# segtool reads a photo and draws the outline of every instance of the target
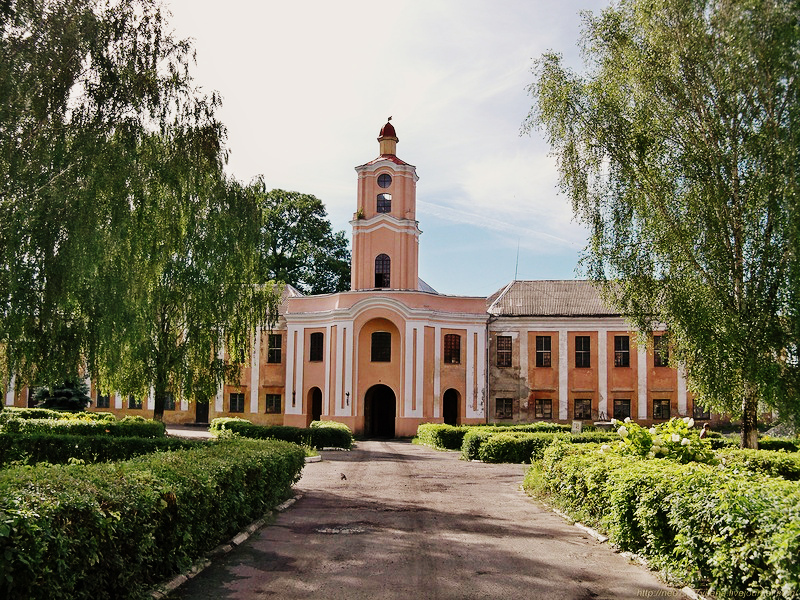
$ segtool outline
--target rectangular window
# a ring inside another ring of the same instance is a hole
[[[509,419],[513,418],[513,398],[496,398],[496,402],[495,419]]]
[[[391,332],[373,332],[371,335],[371,362],[391,362]]]
[[[103,394],[98,391],[96,405],[97,408],[110,408],[110,394]]]
[[[309,361],[314,362],[318,362],[323,360],[323,346],[324,338],[323,333],[320,332],[310,333],[310,338]]]
[[[630,407],[631,407],[629,399],[614,399],[614,418],[619,420],[623,420],[630,417]]]
[[[535,399],[535,418],[540,419],[552,419],[552,399]]]
[[[654,367],[669,367],[669,356],[668,339],[666,334],[654,336]]]
[[[268,414],[281,414],[281,394],[266,394],[266,408],[265,412]]]
[[[175,400],[173,392],[164,392],[164,410],[175,410]]]
[[[240,413],[244,412],[245,393],[230,393],[230,403],[229,412],[236,412]]]
[[[282,334],[268,334],[268,342],[267,363],[281,363],[282,359]]]
[[[551,336],[536,336],[536,367],[551,367]]]
[[[142,409],[142,400],[137,398],[133,395],[129,395],[128,400],[128,409]]]
[[[574,399],[574,405],[573,418],[577,420],[589,420],[592,418],[591,413],[591,399]]]
[[[670,399],[653,399],[653,419],[664,420],[670,420]]]
[[[615,336],[614,339],[615,352],[614,359],[614,363],[615,367],[630,367],[630,357],[629,336]]]
[[[454,334],[446,334],[444,337],[444,362],[447,364],[460,364],[460,342],[461,338],[460,335]]]
[[[710,410],[705,409],[695,402],[693,402],[693,418],[696,420],[710,420]]]
[[[512,338],[509,336],[497,336],[497,367],[512,367]]]
[[[591,352],[591,340],[590,336],[575,336],[575,368],[590,368],[591,364],[590,354]]]

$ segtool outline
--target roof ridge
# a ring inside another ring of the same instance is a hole
[[[510,289],[516,282],[518,280],[512,280],[504,289],[490,306],[488,308],[486,312],[491,313],[494,307],[506,294]]]

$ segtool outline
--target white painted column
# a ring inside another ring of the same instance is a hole
[[[608,349],[607,330],[598,330],[598,413],[602,413],[606,419],[610,419],[608,404]]]
[[[677,384],[678,406],[678,410],[679,416],[688,416],[688,398],[686,376],[684,368],[682,366],[678,366],[677,371]]]
[[[648,404],[647,399],[647,348],[643,345],[637,345],[638,350],[637,354],[638,364],[638,418],[646,421]]]
[[[149,390],[147,400],[147,406],[149,410],[154,410],[155,408],[154,388],[152,386]]]
[[[425,359],[424,352],[424,323],[419,323],[416,328],[417,341],[416,348],[416,388],[415,392],[416,398],[416,407],[412,416],[419,418],[423,417],[424,411],[423,412],[424,398],[423,394],[424,372]]]
[[[474,328],[467,326],[466,331],[467,342],[466,347],[466,384],[465,389],[466,395],[465,402],[466,412],[466,418],[477,418],[477,414],[474,408],[476,398],[475,381],[475,365],[474,354],[475,350],[474,335]]]
[[[442,335],[441,330],[441,326],[435,324],[434,329],[434,359],[433,402],[433,418],[439,418],[441,414],[441,344]]]
[[[5,404],[8,406],[14,406],[15,388],[15,376],[12,376],[8,384],[5,396]]]
[[[286,384],[287,384],[286,393],[285,414],[302,414],[303,398],[303,376],[304,354],[304,327],[294,326],[288,329],[288,358]],[[294,406],[291,405],[294,398]]]
[[[189,404],[187,400],[183,399],[181,399],[180,405],[180,409],[183,411],[188,411],[189,409]]]
[[[261,328],[257,326],[255,334],[255,339],[252,345],[252,352],[250,364],[251,369],[250,380],[250,397],[249,401],[251,414],[258,413],[259,411],[260,356],[261,336]]]
[[[415,365],[413,360],[414,352],[413,336],[414,328],[412,322],[406,322],[405,331],[405,342],[404,347],[405,355],[403,363],[403,374],[404,378],[403,393],[403,409],[400,414],[402,416],[411,416],[412,401],[414,392],[413,387],[413,376],[415,369]]]
[[[120,393],[116,391],[115,396],[115,408],[117,409],[121,409],[123,408],[122,397]]]
[[[225,383],[223,379],[218,386],[217,391],[215,397],[214,407],[214,411],[218,413],[224,411],[224,385]],[[219,361],[224,359],[224,348],[221,347],[218,351],[217,357]]]
[[[473,329],[476,335],[477,345],[477,396],[478,402],[477,409],[475,413],[475,418],[484,418],[486,414],[486,364],[486,335],[483,327]]]
[[[329,410],[330,388],[331,360],[331,324],[326,325],[325,338],[325,353],[324,357],[325,365],[324,369],[325,377],[324,388],[322,402],[322,415],[328,416],[330,414]]]
[[[405,362],[404,385],[404,408],[402,416],[409,417],[422,417],[422,404],[423,364],[424,336],[422,328],[424,324],[416,322],[407,322],[405,334]],[[416,408],[412,408],[415,400],[416,400]],[[416,342],[413,338],[416,332]]]
[[[336,416],[345,414],[344,409],[345,400],[344,377],[343,356],[344,338],[345,330],[342,324],[337,323],[337,335],[333,368],[336,375],[336,385],[334,391],[334,415]]]
[[[345,335],[344,362],[345,395],[350,391],[350,403],[349,407],[345,402],[344,414],[350,416],[357,414],[356,408],[358,404],[358,399],[356,394],[361,392],[353,389],[353,384],[354,344],[354,329],[353,322],[349,322],[344,325],[345,329],[343,333]]]
[[[559,397],[559,420],[566,420],[568,416],[568,387],[569,377],[568,332],[566,329],[558,329],[559,339],[559,359],[558,363]]]
[[[528,331],[524,329],[519,334],[519,367],[520,378],[524,384],[525,388],[528,388],[529,371],[528,368],[529,364],[528,347]]]

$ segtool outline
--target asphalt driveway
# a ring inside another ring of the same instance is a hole
[[[458,454],[440,452],[405,442],[366,441],[350,452],[323,452],[323,462],[307,464],[297,488],[302,498],[273,522],[169,596],[178,599],[387,599],[466,599],[488,598],[604,599],[663,597],[684,598],[680,591],[661,584],[654,575],[526,497],[519,489],[526,468],[522,465],[494,465],[459,461]]]

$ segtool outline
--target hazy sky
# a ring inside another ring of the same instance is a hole
[[[586,243],[586,232],[573,221],[569,201],[558,193],[555,164],[540,133],[520,136],[521,125],[532,103],[527,91],[533,59],[550,49],[563,53],[569,64],[581,68],[577,50],[582,10],[600,11],[608,2],[597,0],[490,0],[324,1],[166,0],[177,36],[193,38],[197,55],[196,84],[222,94],[224,104],[219,116],[228,128],[229,172],[244,182],[262,173],[268,186],[312,194],[324,200],[334,229],[349,232],[356,201],[356,167],[378,156],[377,134],[390,114],[399,138],[397,156],[417,167],[417,218],[423,233],[420,239],[420,276],[440,293],[485,296],[513,280],[518,255],[517,279],[573,279],[580,252]]]

